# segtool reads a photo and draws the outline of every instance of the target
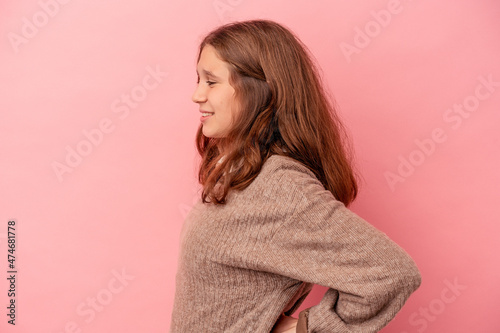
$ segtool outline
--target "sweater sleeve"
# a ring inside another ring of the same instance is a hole
[[[421,277],[418,269],[411,257],[385,234],[348,209],[329,192],[323,186],[317,179],[306,172],[293,170],[283,170],[276,188],[277,202],[288,205],[290,201],[294,202],[293,210],[279,226],[268,241],[262,244],[257,254],[260,269],[295,279],[328,287],[326,292],[320,303],[300,312],[297,328],[297,333],[377,332],[382,328],[397,314],[411,294],[418,288],[421,282]]]

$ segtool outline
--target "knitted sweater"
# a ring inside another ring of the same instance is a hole
[[[203,204],[200,199],[188,214],[182,230],[173,310],[171,316],[171,333],[215,332],[238,333],[246,332],[269,333],[282,313],[289,316],[297,309],[315,284],[328,287],[320,303],[300,312],[297,333],[377,332],[389,322],[401,308],[412,292],[418,288],[421,282],[419,270],[409,255],[389,238],[335,199],[308,168],[290,157],[272,155],[264,164],[259,174],[245,190],[229,192],[225,205]]]

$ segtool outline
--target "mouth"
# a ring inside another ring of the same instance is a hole
[[[202,115],[200,119],[201,122],[202,120],[202,122],[211,117],[214,113],[212,112],[199,111],[203,114]]]

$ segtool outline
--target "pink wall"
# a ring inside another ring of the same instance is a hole
[[[395,240],[412,255],[422,272],[423,284],[383,333],[444,332],[498,332],[500,266],[498,260],[500,161],[498,156],[500,113],[500,5],[495,1],[411,1],[381,0],[359,3],[344,1],[255,1],[233,0],[182,1],[113,1],[25,0],[0,2],[0,74],[0,269],[0,332],[46,333],[79,332],[167,332],[174,293],[178,240],[183,220],[194,199],[196,187],[194,135],[199,124],[197,107],[189,100],[195,85],[195,51],[201,36],[212,28],[229,20],[268,18],[286,24],[298,34],[315,55],[353,137],[359,168],[365,177],[360,195],[352,209]],[[8,325],[7,221],[16,221],[16,326]],[[302,308],[318,303],[324,289],[316,286]]]

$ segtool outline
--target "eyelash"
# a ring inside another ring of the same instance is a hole
[[[210,86],[211,86],[217,82],[206,80],[208,81],[204,81]],[[198,78],[199,79],[195,82],[198,84],[200,83],[200,79]]]

